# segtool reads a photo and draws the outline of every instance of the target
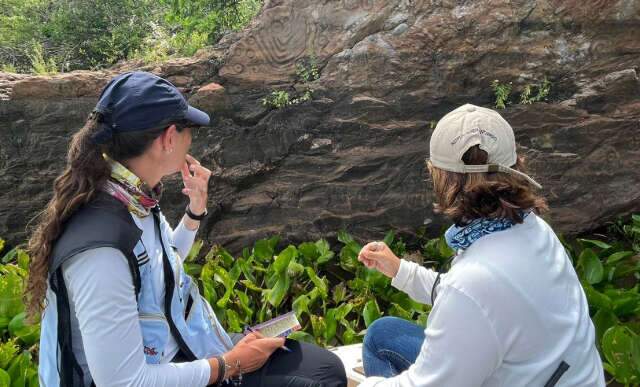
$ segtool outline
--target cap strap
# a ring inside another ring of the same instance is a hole
[[[113,136],[113,131],[111,125],[104,123],[99,123],[99,131],[92,135],[91,140],[94,144],[99,145],[104,144],[111,140]]]

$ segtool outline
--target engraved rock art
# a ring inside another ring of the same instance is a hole
[[[423,165],[434,123],[454,107],[467,102],[490,107],[496,103],[491,81],[513,82],[515,100],[525,84],[537,84],[546,77],[552,84],[547,101],[525,105],[514,102],[499,112],[512,124],[521,152],[528,158],[531,174],[542,184],[552,210],[548,218],[557,231],[568,234],[597,228],[621,215],[640,211],[640,123],[638,65],[640,58],[640,2],[625,0],[481,0],[465,2],[448,0],[271,0],[246,30],[230,37],[203,57],[176,60],[158,66],[153,70],[189,86],[188,97],[213,115],[212,127],[197,133],[191,151],[214,171],[210,187],[209,216],[201,227],[200,236],[211,243],[220,243],[235,253],[259,238],[280,234],[286,243],[331,236],[336,230],[347,229],[359,240],[379,239],[392,227],[409,240],[426,223],[431,234],[438,234],[445,221],[432,212],[432,194]],[[0,187],[0,235],[11,243],[24,242],[26,222],[47,202],[53,178],[59,173],[68,141],[94,106],[100,89],[112,74],[108,72],[83,72],[47,77],[0,75]],[[296,63],[303,63],[312,55],[317,57],[319,79],[313,81],[314,93],[309,101],[277,110],[264,107],[260,101],[274,90],[297,90]],[[169,180],[161,203],[171,221],[178,221],[185,206],[179,179]]]

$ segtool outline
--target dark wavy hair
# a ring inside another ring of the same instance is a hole
[[[75,213],[78,208],[92,200],[109,177],[111,172],[109,165],[102,155],[104,153],[113,159],[121,162],[141,155],[151,146],[152,142],[174,123],[178,131],[182,131],[187,125],[183,122],[169,123],[163,126],[142,131],[114,134],[107,143],[100,145],[95,144],[93,139],[102,127],[103,117],[100,113],[92,112],[83,127],[72,136],[67,155],[67,163],[63,172],[55,180],[53,186],[53,196],[44,210],[35,218],[36,224],[27,246],[31,259],[26,295],[27,311],[31,319],[36,319],[43,310],[48,276],[49,260],[54,244],[63,231],[65,222]]]
[[[475,173],[465,174],[446,171],[426,163],[433,180],[435,197],[434,209],[437,213],[441,213],[450,218],[459,226],[464,225],[477,218],[507,218],[517,223],[523,223],[523,210],[532,210],[539,215],[549,210],[546,201],[527,180],[520,177],[501,172],[487,173]],[[488,157],[487,153],[477,145],[468,149],[463,156],[464,163],[468,165],[478,165],[487,164]],[[519,155],[514,169],[526,173],[525,159]]]

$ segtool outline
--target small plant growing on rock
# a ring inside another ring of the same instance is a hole
[[[312,99],[312,90],[308,89],[304,91],[302,95],[291,100],[291,105],[299,104],[304,102],[309,101]]]
[[[550,92],[551,88],[551,82],[545,77],[543,81],[537,85],[533,85],[529,84],[524,87],[520,97],[520,104],[531,104],[536,102],[540,102],[546,100]],[[532,94],[535,89],[538,92],[534,95]]]
[[[308,58],[305,58],[299,61],[296,65],[296,77],[304,84],[315,81],[315,80],[319,79],[319,71],[317,65],[317,59],[314,54]]]
[[[262,99],[263,106],[279,109],[287,106],[300,104],[309,101],[313,99],[313,92],[309,83],[319,79],[319,70],[317,64],[317,58],[313,55],[309,57],[301,59],[296,65],[296,80],[302,84],[302,87],[294,91],[292,95],[287,91],[277,90],[273,90],[270,95]]]
[[[491,85],[494,92],[495,98],[495,107],[499,109],[504,109],[509,102],[508,101],[510,95],[512,90],[512,81],[507,84],[503,84],[498,80],[494,80]]]
[[[277,90],[273,90],[271,94],[261,100],[263,105],[264,106],[270,107],[278,109],[291,105],[293,103],[290,99],[289,93],[287,91]]]

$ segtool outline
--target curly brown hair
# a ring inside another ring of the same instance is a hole
[[[507,218],[517,223],[523,223],[523,210],[531,210],[540,215],[548,210],[547,202],[527,180],[517,176],[500,172],[488,173],[475,173],[465,174],[446,171],[433,166],[428,161],[427,166],[433,179],[435,198],[434,208],[437,213],[441,213],[450,218],[459,226],[464,225],[477,218]],[[464,163],[468,165],[487,165],[488,154],[477,145],[468,149],[463,156]],[[525,160],[522,156],[518,156],[517,163],[513,168],[521,172],[526,172]]]
[[[178,131],[184,130],[184,122],[169,123],[160,127],[142,131],[114,134],[109,142],[100,146],[94,143],[93,138],[102,128],[103,116],[99,113],[91,113],[84,126],[72,136],[67,155],[67,164],[62,174],[55,179],[53,186],[53,196],[44,210],[35,218],[37,222],[29,240],[27,248],[31,256],[30,268],[25,299],[28,314],[32,320],[37,319],[44,307],[50,257],[53,247],[63,231],[65,223],[76,211],[81,206],[92,200],[109,177],[111,172],[109,165],[102,155],[103,153],[120,162],[143,154],[157,137],[174,123]]]

